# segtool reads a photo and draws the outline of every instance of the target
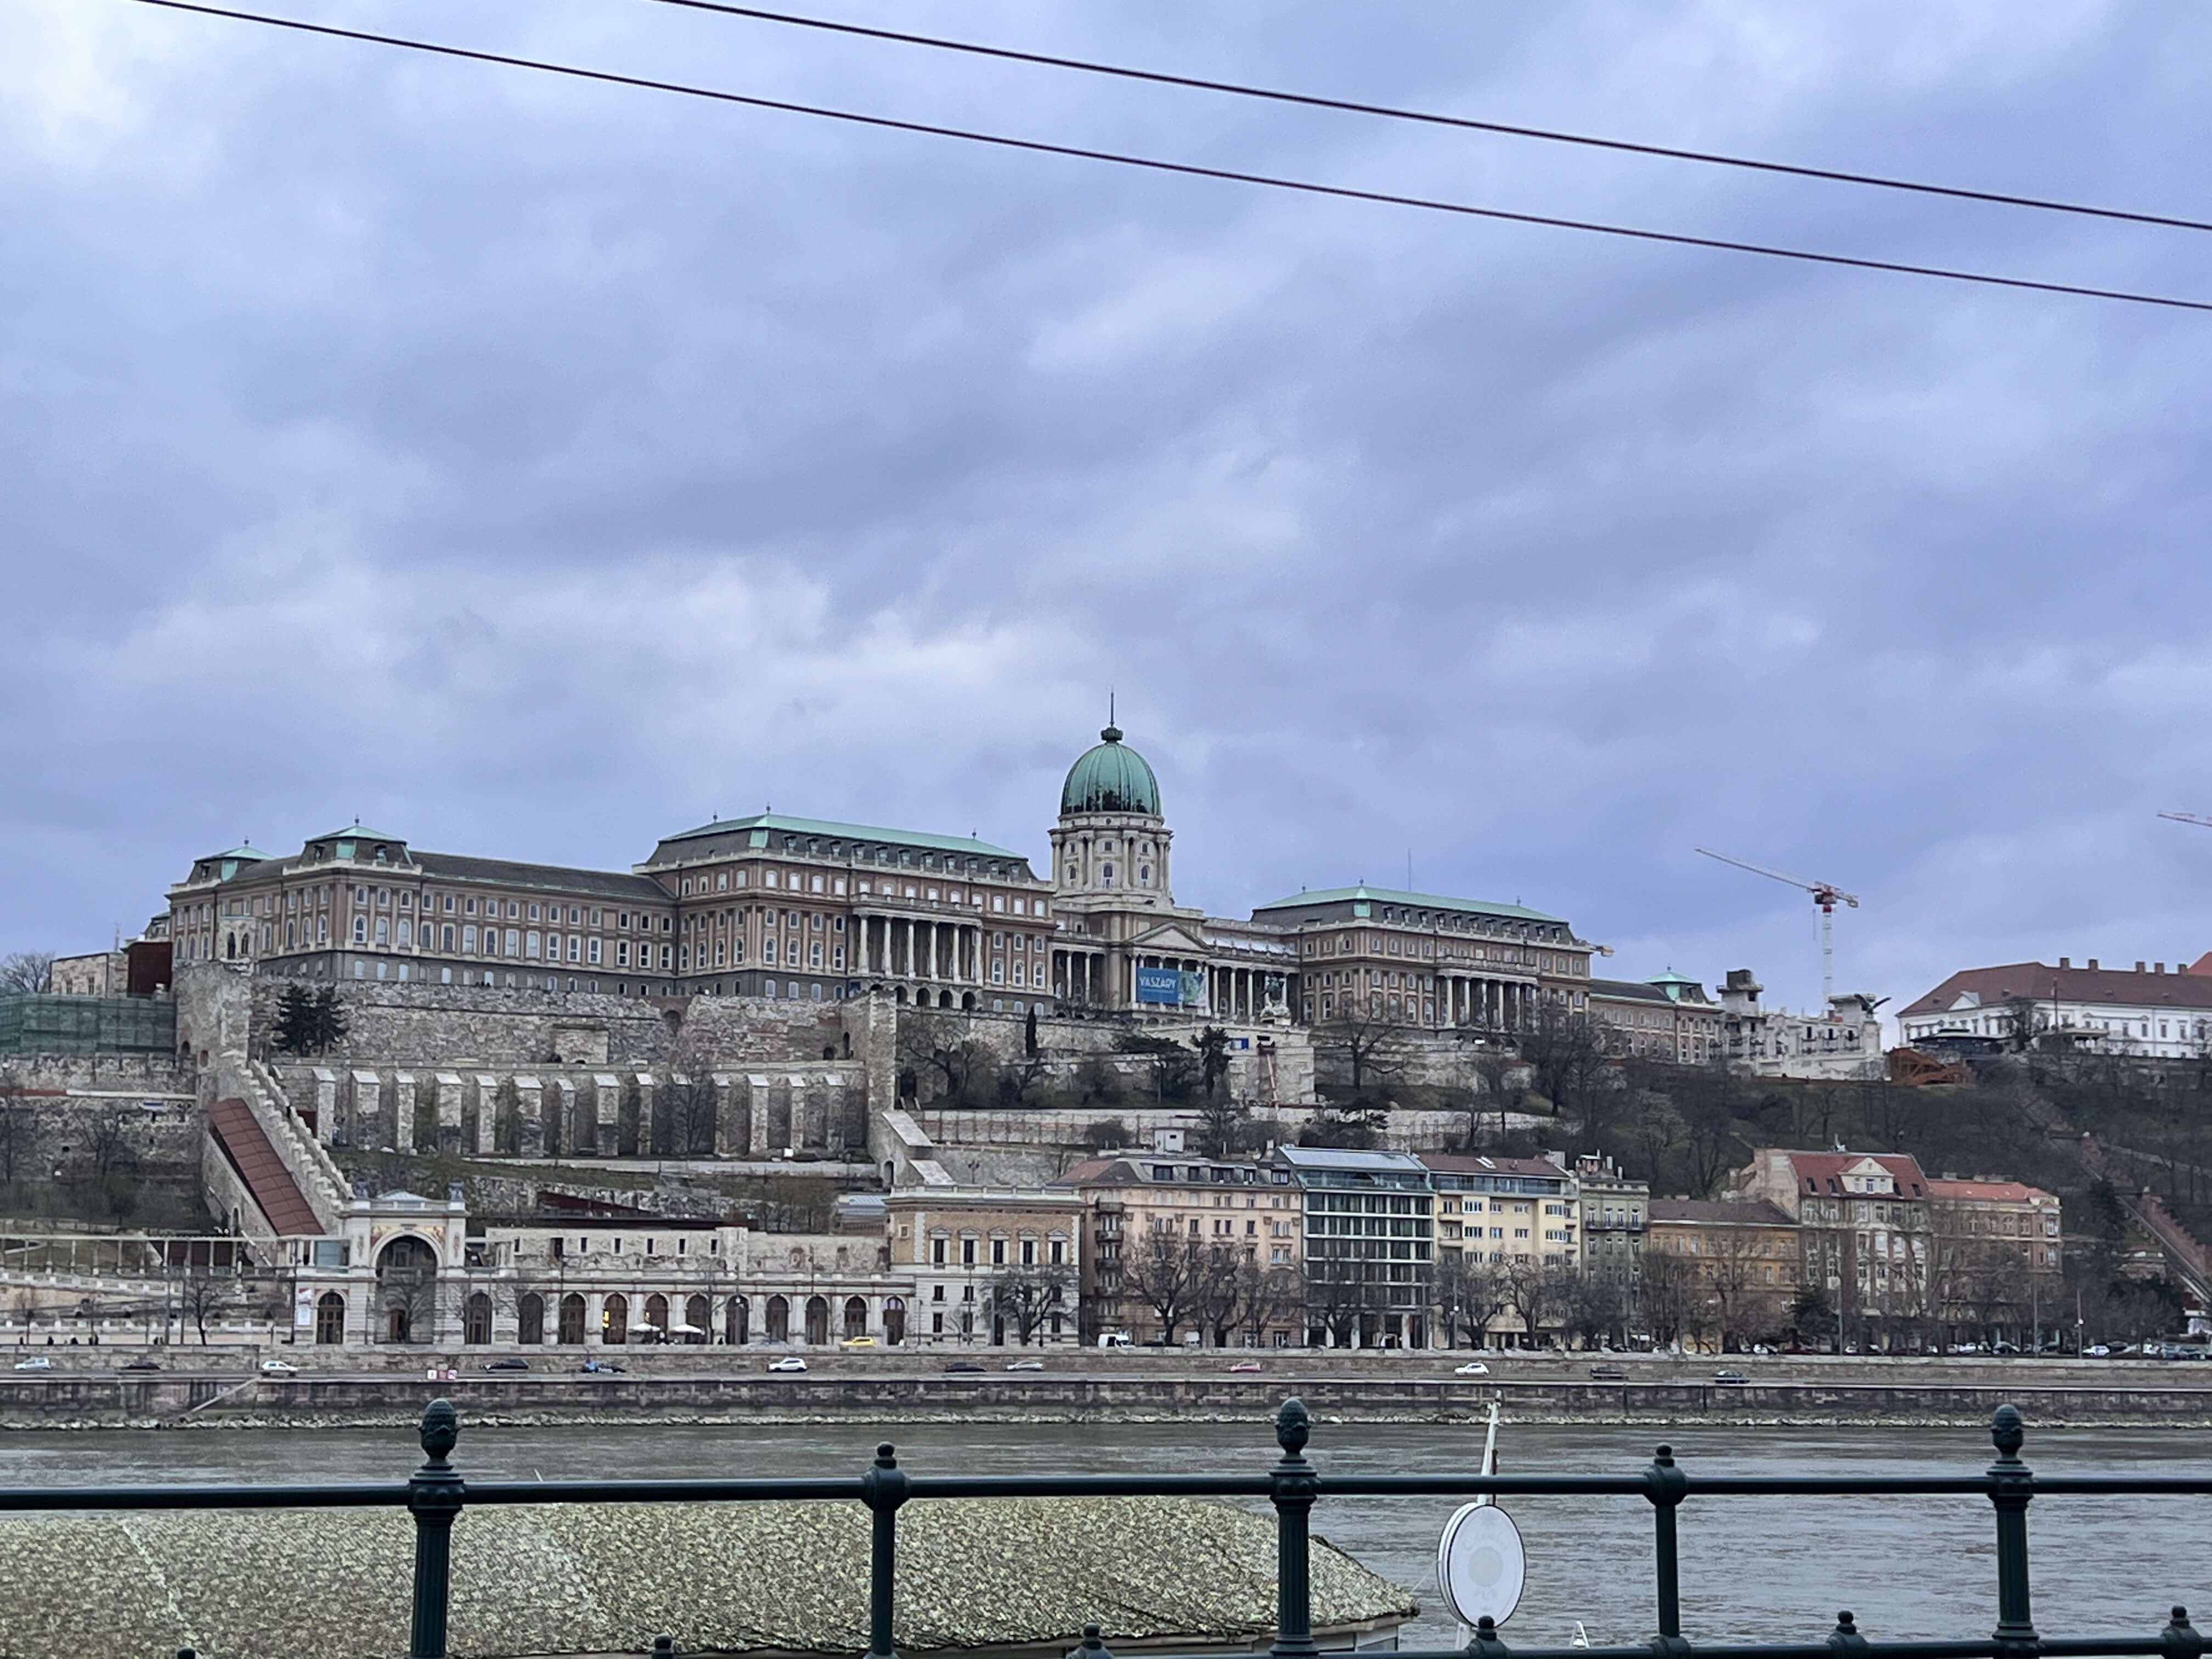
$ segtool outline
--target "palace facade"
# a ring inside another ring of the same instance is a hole
[[[1310,1023],[1357,1019],[1422,1027],[1515,1028],[1544,997],[1588,1007],[1591,947],[1561,918],[1521,906],[1364,886],[1304,891],[1230,919],[1176,903],[1170,884],[1172,838],[1152,769],[1111,725],[1068,771],[1042,873],[1026,854],[988,842],[767,813],[714,822],[666,836],[629,872],[606,872],[432,852],[358,823],[310,838],[295,856],[242,846],[197,860],[149,933],[165,930],[176,961],[244,962],[266,972],[322,980],[368,979],[663,997],[724,996],[834,1000],[877,991],[915,1006],[1018,1015],[1082,1010]]]

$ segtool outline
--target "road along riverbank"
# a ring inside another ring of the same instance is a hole
[[[1349,1423],[1462,1424],[1479,1419],[1496,1400],[1516,1422],[1836,1426],[1862,1424],[1936,1427],[1984,1425],[1998,1404],[2012,1402],[2042,1426],[2212,1428],[2212,1386],[2183,1386],[2179,1373],[2057,1381],[2030,1376],[1881,1381],[1793,1375],[1730,1384],[1686,1377],[1512,1378],[1333,1374],[1310,1364],[1250,1374],[1079,1371],[959,1374],[881,1367],[799,1375],[695,1371],[653,1375],[462,1371],[457,1377],[308,1372],[283,1378],[205,1375],[42,1376],[0,1379],[0,1427],[49,1430],[59,1427],[374,1426],[412,1423],[431,1397],[452,1397],[469,1421],[521,1425],[575,1423],[1250,1422],[1267,1418],[1285,1393],[1297,1392],[1319,1419]]]

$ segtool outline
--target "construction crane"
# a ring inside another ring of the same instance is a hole
[[[2185,823],[2212,829],[2212,817],[2187,812],[2161,811],[2156,815],[2160,818]]]
[[[1831,883],[1810,881],[1783,872],[1735,858],[1699,847],[1694,851],[1725,864],[1795,886],[1810,894],[1820,914],[1820,938],[1824,1015],[1832,1014],[1834,989],[1832,937],[1832,917],[1835,906],[1839,902],[1857,908],[1860,898]]]

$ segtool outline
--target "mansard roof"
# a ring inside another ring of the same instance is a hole
[[[413,854],[415,863],[426,875],[445,879],[508,887],[539,888],[546,890],[650,903],[668,902],[671,896],[656,880],[635,874],[419,851]]]
[[[677,844],[719,836],[742,836],[750,847],[774,850],[771,837],[785,834],[848,842],[869,842],[1008,860],[1026,866],[1028,855],[974,837],[959,837],[765,812],[737,818],[722,819],[664,837],[645,864],[648,866],[698,856],[696,851]]]
[[[1440,909],[1475,915],[1565,926],[1565,919],[1520,905],[1462,898],[1409,890],[1373,888],[1363,884],[1351,887],[1306,890],[1254,908],[1255,916],[1273,911],[1354,902],[1377,902],[1419,908]]]

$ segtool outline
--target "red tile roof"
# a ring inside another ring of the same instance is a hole
[[[280,1236],[321,1235],[325,1231],[244,1100],[231,1098],[216,1102],[210,1113],[210,1128],[215,1139],[274,1231]]]
[[[1831,1180],[1838,1181],[1844,1171],[1871,1158],[1896,1179],[1900,1194],[1910,1199],[1924,1196],[1928,1178],[1911,1155],[1843,1152],[1790,1152],[1786,1153],[1795,1173],[1797,1191],[1826,1194],[1841,1190],[1830,1185]],[[1806,1184],[1809,1181],[1817,1184],[1808,1188]]]
[[[1901,1018],[1949,1012],[1962,994],[1972,994],[1981,1008],[2001,1007],[2008,1000],[2019,997],[2126,1006],[2212,1009],[2212,974],[2197,970],[2157,973],[2075,966],[2050,967],[2037,961],[1961,970],[1899,1012]]]
[[[2051,1194],[2019,1182],[1967,1180],[1938,1177],[1927,1182],[1929,1197],[1940,1200],[2027,1203],[2033,1200],[2051,1199]]]

